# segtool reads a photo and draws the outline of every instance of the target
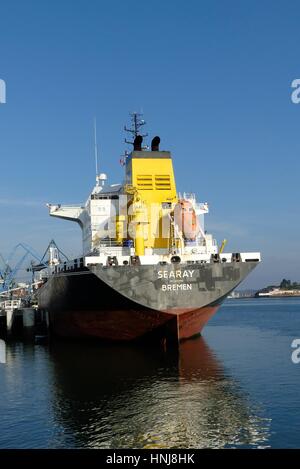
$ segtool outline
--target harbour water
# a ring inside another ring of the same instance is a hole
[[[228,300],[204,329],[203,336],[182,343],[179,356],[155,348],[129,345],[104,345],[97,343],[52,343],[48,345],[37,345],[16,341],[6,344],[6,363],[0,365],[0,448],[221,448],[225,447],[260,448],[276,447],[293,448],[300,446],[300,365],[292,362],[292,341],[300,336],[300,298],[268,299],[256,299]]]

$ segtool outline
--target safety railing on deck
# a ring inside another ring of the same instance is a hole
[[[16,300],[6,300],[0,303],[0,309],[6,310],[17,309],[21,307],[22,300],[20,299]]]

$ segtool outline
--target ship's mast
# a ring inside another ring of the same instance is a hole
[[[146,137],[148,136],[147,132],[146,134],[141,134],[140,131],[141,127],[145,125],[146,123],[144,119],[142,119],[143,114],[134,112],[130,114],[131,118],[131,128],[127,128],[125,124],[124,129],[124,130],[132,135],[134,139],[135,139],[138,135],[142,137]],[[134,145],[134,141],[128,141],[125,137],[125,143],[129,144]]]
[[[94,145],[95,163],[96,179],[96,183],[97,187],[99,185],[98,170],[98,152],[97,135],[97,129],[96,116],[94,119]]]

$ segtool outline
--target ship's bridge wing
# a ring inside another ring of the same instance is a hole
[[[50,216],[51,216],[68,220],[76,222],[82,225],[81,216],[85,208],[79,205],[75,205],[47,204],[49,211]]]

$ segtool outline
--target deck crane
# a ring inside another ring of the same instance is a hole
[[[1,253],[0,254],[0,289],[1,291],[1,287],[4,283],[5,279],[12,269],[10,267],[3,257]]]
[[[62,257],[63,258],[68,261],[67,256],[59,249],[54,240],[51,240],[42,257],[30,246],[24,243],[20,243],[15,246],[8,257],[6,262],[0,253],[0,295],[13,289],[16,276],[26,259],[30,256],[32,258],[29,269],[28,267],[26,272],[32,272],[32,276],[34,278],[34,273],[48,267],[49,264],[55,263],[59,263]],[[25,252],[13,267],[11,267],[16,254],[20,249]],[[37,264],[33,261],[37,261]]]
[[[55,241],[52,239],[48,245],[41,259],[40,259],[38,264],[34,264],[32,260],[31,265],[31,267],[26,270],[34,273],[43,269],[49,265],[57,264],[61,262],[61,258],[63,258],[67,261],[69,260],[67,256],[59,249]]]
[[[14,283],[16,276],[18,272],[22,266],[25,260],[29,255],[36,259],[36,260],[40,261],[40,256],[28,245],[23,243],[19,243],[13,248],[6,262],[1,255],[2,261],[5,266],[1,273],[1,278],[2,278],[0,286],[0,292],[8,291],[14,287]],[[13,267],[11,267],[14,258],[18,250],[22,249],[25,252]]]

